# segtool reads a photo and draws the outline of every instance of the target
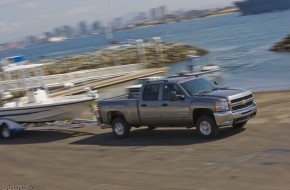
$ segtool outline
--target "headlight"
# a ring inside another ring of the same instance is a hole
[[[228,111],[229,110],[229,106],[227,102],[228,101],[218,101],[220,102],[216,102],[215,109],[216,112],[223,111]]]

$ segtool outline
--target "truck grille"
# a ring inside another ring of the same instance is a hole
[[[231,101],[232,109],[233,111],[245,108],[253,104],[253,97],[251,93],[250,95],[249,95],[239,98],[232,100]]]

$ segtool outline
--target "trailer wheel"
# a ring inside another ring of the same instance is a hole
[[[8,126],[6,124],[2,124],[1,129],[1,136],[6,139],[8,139],[12,137],[12,133]]]
[[[214,116],[208,115],[203,115],[198,119],[196,127],[199,135],[200,137],[208,139],[215,137],[218,133],[218,126],[217,126],[215,121],[213,117]]]
[[[120,117],[115,119],[114,119],[112,123],[112,127],[113,131],[115,137],[120,138],[125,138],[129,136],[130,131],[131,127],[127,124],[124,118]]]

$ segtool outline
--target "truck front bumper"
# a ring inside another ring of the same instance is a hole
[[[256,116],[257,111],[257,107],[256,103],[253,103],[252,105],[248,107],[234,112],[230,111],[220,112],[214,112],[214,115],[216,123],[219,126],[225,126],[235,124],[246,121]]]

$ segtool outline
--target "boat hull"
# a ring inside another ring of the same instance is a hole
[[[290,1],[286,0],[245,0],[247,1],[235,2],[235,3],[240,10],[240,12],[244,15],[257,14],[275,11],[285,10],[290,9]]]
[[[80,100],[73,100],[54,103],[41,104],[22,106],[18,107],[0,108],[0,119],[5,119],[12,120],[19,123],[27,123],[48,122],[61,121],[73,119],[78,117],[82,114],[90,111],[92,105],[94,104],[95,100],[94,98],[88,98],[84,98]]]

